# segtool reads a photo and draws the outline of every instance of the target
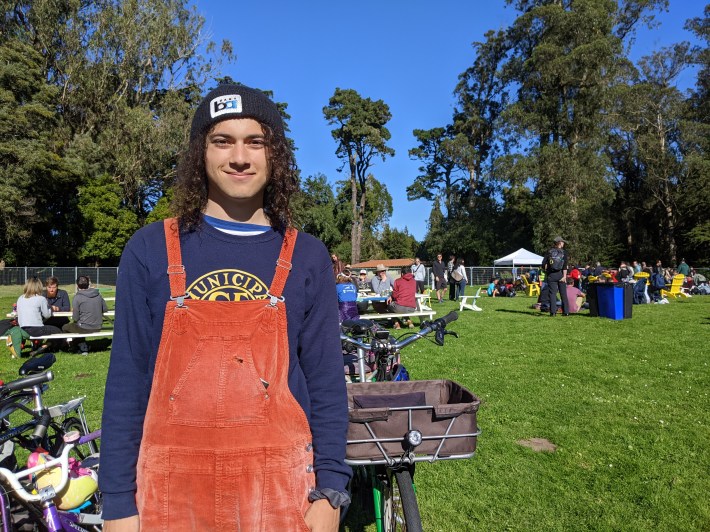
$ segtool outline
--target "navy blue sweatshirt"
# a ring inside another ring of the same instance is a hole
[[[143,227],[129,241],[121,258],[117,283],[115,327],[103,410],[100,488],[104,496],[103,518],[114,519],[135,515],[136,468],[144,421],[163,324],[165,307],[170,295],[163,222]],[[287,312],[290,362],[288,376],[289,388],[308,418],[313,437],[317,488],[344,491],[352,470],[344,463],[347,426],[347,405],[339,336],[338,307],[330,256],[322,243],[310,235],[299,233],[292,259],[293,266],[284,289]],[[189,297],[197,299],[227,298],[231,300],[263,298],[273,278],[283,239],[281,234],[272,230],[256,236],[237,236],[224,233],[203,222],[197,231],[181,235],[182,258],[186,271]]]

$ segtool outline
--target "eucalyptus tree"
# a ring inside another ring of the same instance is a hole
[[[681,143],[682,120],[686,106],[685,98],[675,85],[675,80],[689,62],[689,43],[680,43],[670,47],[664,48],[645,57],[639,62],[640,80],[627,87],[628,93],[624,100],[623,119],[625,126],[624,130],[631,135],[629,146],[640,169],[641,185],[640,192],[643,196],[646,215],[651,223],[650,237],[664,257],[674,263],[678,262],[678,229],[681,216],[678,203],[684,171],[683,147]]]
[[[703,15],[689,20],[686,25],[703,44],[692,51],[692,63],[698,67],[697,82],[688,102],[688,107],[683,126],[682,136],[686,167],[686,175],[682,187],[679,201],[685,210],[682,220],[689,222],[684,228],[687,249],[694,256],[694,260],[706,264],[710,263],[710,195],[710,4],[706,4]]]
[[[386,143],[392,137],[386,125],[391,118],[389,106],[381,100],[374,101],[369,98],[363,98],[354,89],[336,89],[327,106],[323,108],[324,115],[329,124],[337,127],[330,132],[337,144],[336,154],[343,162],[341,169],[347,165],[349,170],[349,181],[351,213],[351,262],[356,263],[360,261],[363,227],[367,204],[367,188],[368,175],[376,157],[385,160],[387,156],[393,156],[395,152]]]
[[[626,63],[623,39],[631,35],[634,25],[654,8],[665,3],[660,0],[628,0],[618,3],[612,0],[520,0],[514,3],[521,13],[506,34],[511,52],[504,68],[504,75],[516,90],[511,103],[499,117],[514,149],[515,158],[508,155],[510,175],[520,183],[527,183],[533,192],[532,210],[535,214],[533,225],[536,249],[543,248],[553,234],[564,233],[579,257],[610,256],[618,251],[614,232],[609,230],[610,206],[614,196],[610,166],[604,151],[605,117],[611,88],[617,83],[620,70]]]

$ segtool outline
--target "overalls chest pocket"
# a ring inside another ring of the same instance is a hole
[[[242,336],[203,336],[196,338],[194,349],[179,349],[184,353],[191,353],[179,360],[171,360],[168,376],[172,387],[168,400],[168,424],[204,427],[221,427],[263,425],[267,423],[270,398],[268,391],[268,381],[259,375],[255,367],[250,339]]]

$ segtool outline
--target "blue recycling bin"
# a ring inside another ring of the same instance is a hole
[[[622,283],[595,283],[597,297],[598,311],[598,316],[615,320],[630,319],[633,294],[631,286],[627,286]]]

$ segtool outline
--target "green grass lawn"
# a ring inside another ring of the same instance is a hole
[[[635,305],[631,320],[616,321],[579,315],[551,318],[529,308],[533,300],[524,297],[478,300],[483,312],[465,311],[450,328],[459,332],[460,339],[447,336],[444,348],[422,340],[403,352],[403,359],[413,379],[447,378],[461,383],[482,399],[478,417],[482,431],[476,456],[469,460],[417,465],[416,484],[425,531],[508,530],[710,530],[710,457],[708,340],[710,336],[710,296],[671,301],[668,305]],[[109,351],[92,351],[87,358],[61,352],[53,369],[57,376],[48,394],[55,402],[87,394],[86,408],[92,425],[98,426]],[[0,379],[14,379],[19,364],[1,347]],[[558,447],[555,452],[537,452],[517,442],[531,438],[545,438]],[[0,287],[0,310],[9,311],[19,291]],[[449,302],[433,307],[441,315],[456,307]],[[345,530],[363,530],[359,526],[346,526]],[[375,530],[370,523],[363,529]]]

